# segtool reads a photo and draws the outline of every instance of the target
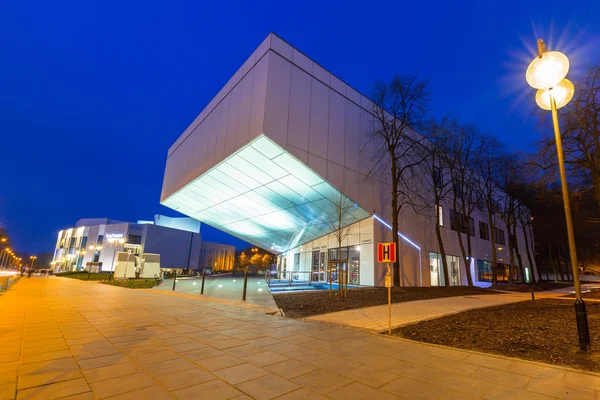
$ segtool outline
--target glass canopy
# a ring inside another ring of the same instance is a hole
[[[262,135],[163,201],[163,205],[224,231],[260,247],[279,253],[335,231],[339,224],[338,220],[340,216],[344,227],[368,217],[368,213],[301,162],[265,136]]]

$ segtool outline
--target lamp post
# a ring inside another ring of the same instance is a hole
[[[37,257],[38,256],[30,256],[31,262],[31,267],[29,268],[33,269],[34,264]]]
[[[573,227],[563,153],[557,109],[567,105],[574,95],[574,85],[566,78],[569,68],[569,60],[564,54],[556,51],[547,51],[545,44],[542,39],[538,39],[537,45],[538,49],[538,55],[530,64],[527,69],[526,78],[530,86],[537,89],[536,102],[542,109],[551,111],[558,158],[561,184],[567,230],[569,248],[574,284],[576,293],[575,308],[580,350],[585,351],[590,348],[590,340],[587,316],[585,304],[582,298]]]
[[[112,260],[111,269],[111,273],[114,273],[114,265],[115,257],[117,252],[117,248],[119,244],[123,244],[125,243],[125,239],[123,238],[112,238],[108,239],[108,242],[114,245],[114,250]]]

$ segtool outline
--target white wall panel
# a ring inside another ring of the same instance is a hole
[[[346,99],[342,96],[334,91],[330,91],[329,123],[328,148],[328,160],[344,166],[345,155],[344,151],[345,143],[345,107]]]
[[[271,35],[271,48],[278,53],[291,61],[293,57],[293,50],[292,46],[287,43],[276,35]]]
[[[310,126],[309,143],[309,153],[314,154],[325,159],[327,158],[328,129],[329,121],[329,97],[330,89],[320,82],[313,79],[312,85],[311,100]]]
[[[343,96],[345,96],[346,86],[346,84],[341,80],[335,76],[331,74],[330,80],[330,84],[333,89]]]
[[[313,63],[313,67],[312,72],[313,76],[319,80],[323,83],[327,85],[330,85],[330,80],[331,74],[326,70],[320,66],[316,63]]]
[[[345,144],[344,148],[345,152],[345,157],[344,166],[355,171],[359,171],[360,143],[360,131],[361,127],[360,120],[360,108],[355,104],[347,100],[345,102],[346,107],[345,120]]]
[[[238,149],[248,142],[249,135],[250,115],[251,114],[253,90],[254,86],[255,71],[253,68],[245,77],[241,82],[241,93],[237,132],[235,140],[235,145]]]
[[[306,73],[293,65],[292,69],[289,111],[287,143],[305,151],[309,151],[310,108],[311,96],[311,84],[313,79]]]
[[[361,194],[360,191],[360,187],[361,175],[354,171],[344,167],[344,193],[353,201],[357,203],[362,206],[360,203]]]
[[[218,126],[216,133],[215,160],[222,160],[224,156],[226,135],[227,133],[228,116],[230,107],[230,96],[226,96],[223,100],[218,108],[219,113]]]
[[[241,97],[241,85],[237,85],[232,91],[230,95],[230,103],[228,117],[226,138],[225,139],[225,143],[224,156],[226,157],[230,155],[237,150],[236,145],[236,138],[238,131],[238,121],[240,109]]]
[[[341,191],[344,192],[343,188],[344,182],[344,168],[341,166],[332,162],[328,161],[327,168],[327,180],[332,186]]]
[[[307,152],[290,145],[290,146],[287,147],[287,151],[289,152],[295,157],[299,160],[306,165],[308,165],[308,154]]]
[[[264,121],[264,133],[271,139],[284,148],[286,147],[289,108],[290,90],[292,67],[291,63],[275,53],[270,53],[269,56],[266,103]]]
[[[206,165],[214,165],[215,161],[214,157],[216,145],[216,138],[218,129],[219,117],[218,113],[220,109],[215,108],[204,121],[208,120],[208,137],[206,159]]]
[[[313,73],[312,72],[313,61],[299,51],[295,49],[293,49],[293,55],[292,59],[295,64],[299,67],[305,71],[309,73]]]
[[[346,84],[346,97],[353,102],[360,106],[361,94],[358,92],[350,86]]]
[[[254,70],[255,72],[252,99],[252,103],[248,135],[248,141],[263,133],[264,131],[264,118],[266,97],[268,76],[269,62],[271,52],[269,52],[256,64]]]
[[[374,161],[373,141],[370,135],[372,131],[373,124],[372,120],[373,118],[370,114],[363,110],[360,111],[360,124],[359,145],[360,149],[359,156],[359,172],[364,175],[368,175],[371,171]]]
[[[317,156],[311,153],[309,153],[308,164],[309,167],[321,177],[325,179],[327,178],[327,160],[323,158]]]

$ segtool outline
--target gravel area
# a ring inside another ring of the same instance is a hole
[[[579,349],[574,307],[571,301],[552,299],[544,299],[533,302],[527,301],[512,304],[469,311],[419,323],[394,330],[393,334],[409,339],[459,348],[484,352],[576,368],[600,373],[600,303],[594,302],[587,303],[588,317],[592,346],[592,351],[586,354]]]
[[[334,297],[329,297],[329,290],[308,292],[277,294],[273,296],[277,306],[283,310],[287,317],[299,318],[352,309],[387,304],[387,288],[373,287],[364,288],[348,289],[347,298],[337,298],[334,291]],[[392,302],[395,303],[448,297],[491,294],[498,294],[495,290],[470,287],[459,286],[455,287],[420,287],[392,288]]]

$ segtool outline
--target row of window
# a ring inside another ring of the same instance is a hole
[[[471,236],[475,236],[475,225],[473,217],[468,218],[463,214],[453,210],[450,210],[450,221],[452,230],[459,231],[463,233],[467,233],[467,225],[469,233]],[[505,245],[505,235],[503,230],[496,227],[492,227],[492,233],[495,243]],[[490,232],[489,225],[483,221],[479,221],[479,234],[481,239],[486,240],[490,240]],[[437,213],[437,221],[440,226],[444,226],[443,221],[443,211],[442,206],[438,206]]]

